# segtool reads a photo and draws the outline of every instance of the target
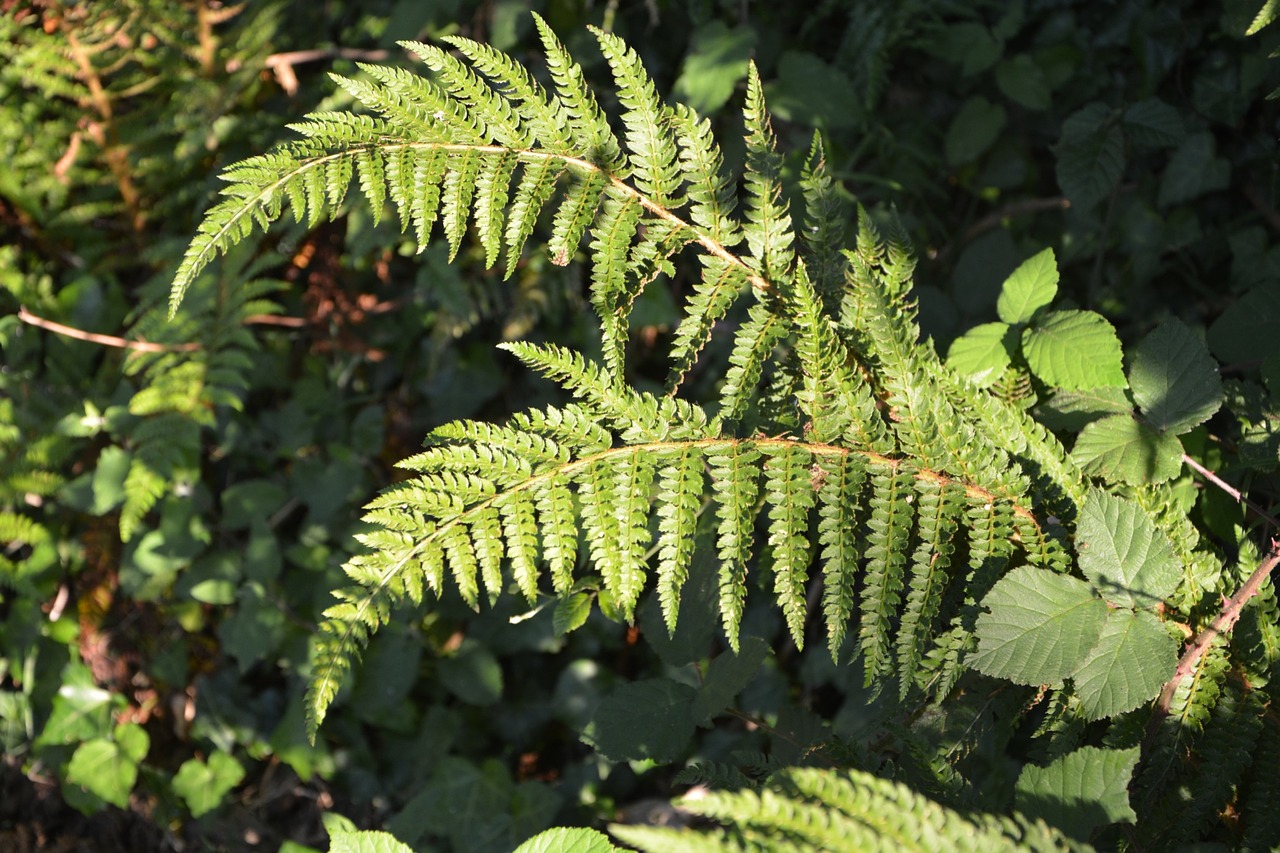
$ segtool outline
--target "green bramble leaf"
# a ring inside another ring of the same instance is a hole
[[[150,738],[142,727],[132,722],[116,726],[112,739],[98,738],[82,743],[74,752],[66,770],[66,781],[81,786],[104,801],[121,808],[126,807],[137,779],[139,763],[149,750]]]
[[[1121,482],[1136,485],[1164,482],[1176,476],[1180,471],[1183,452],[1182,445],[1176,437],[1167,433],[1158,433],[1128,414],[1119,414],[1106,417],[1088,424],[1081,432],[1072,451],[1072,457],[1087,474],[1101,477],[1110,482]]]
[[[1169,147],[1178,145],[1185,138],[1186,130],[1181,114],[1172,106],[1157,97],[1151,97],[1135,103],[1126,109],[1123,116],[1123,127],[1127,138],[1139,144],[1154,147]]]
[[[1280,322],[1280,283],[1266,283],[1251,290],[1225,310],[1209,329],[1207,339],[1213,354],[1224,364],[1259,361],[1280,353],[1280,335],[1275,334]]]
[[[985,674],[1027,685],[1056,685],[1072,675],[1086,662],[1089,651],[1097,642],[1106,619],[1107,605],[1085,582],[1046,570],[1023,566],[1012,571],[999,581],[981,602],[986,611],[978,618],[975,631],[978,641],[978,651],[971,661],[972,666]]]
[[[1185,432],[1209,419],[1220,407],[1224,397],[1223,387],[1217,366],[1201,339],[1181,321],[1175,318],[1167,321],[1153,331],[1131,352],[1129,376],[1134,399],[1149,424],[1156,429],[1177,434]]]
[[[1154,698],[1177,667],[1177,643],[1152,612],[1117,609],[1109,612],[1098,643],[1090,653],[1088,660],[1073,677],[1076,695],[1080,700],[1083,713],[1089,720],[1098,720],[1128,712]]]
[[[692,709],[696,694],[693,688],[665,678],[655,678],[623,684],[599,703],[586,735],[601,754],[613,761],[621,761],[649,759],[663,763],[675,761],[686,749],[695,729]]]
[[[979,388],[988,388],[997,381],[1011,362],[1011,351],[1016,344],[1013,328],[1005,323],[988,323],[974,327],[953,341],[948,351],[947,362],[949,367],[967,378]]]
[[[997,311],[1001,320],[1009,324],[1029,323],[1039,309],[1050,304],[1057,293],[1059,277],[1055,254],[1051,248],[1047,248],[1022,263],[1004,282],[997,303]]]
[[[1086,213],[1108,195],[1117,184],[1124,169],[1125,162],[1123,133],[1119,125],[1113,121],[1111,110],[1102,102],[1093,102],[1070,116],[1064,124],[1061,138],[1056,148],[1057,161],[1056,172],[1059,185],[1075,207]]]
[[[998,137],[1007,122],[1006,108],[998,104],[993,104],[981,95],[970,97],[957,113],[948,130],[945,141],[945,153],[947,162],[954,167],[973,162],[989,149]]]
[[[1023,331],[1023,352],[1031,371],[1048,385],[1069,390],[1104,387],[1123,387],[1125,383],[1122,348],[1114,328],[1105,318],[1095,312],[1078,310],[1051,311],[1039,322]]]
[[[1182,569],[1168,540],[1143,509],[1131,500],[1093,488],[1084,504],[1077,528],[1076,543],[1081,569],[1097,591],[1112,603],[1128,607],[1151,607],[1171,595],[1181,579]]]
[[[389,833],[380,831],[338,831],[331,833],[329,853],[413,853],[412,849]]]
[[[244,768],[231,754],[218,750],[213,753],[206,762],[198,758],[190,759],[182,764],[172,782],[173,791],[185,801],[193,816],[197,818],[215,809],[222,801],[226,794],[243,780],[245,773]]]
[[[1113,823],[1133,823],[1138,817],[1129,802],[1128,787],[1140,755],[1139,747],[1124,750],[1106,749],[1087,746],[1054,761],[1046,767],[1025,766],[1016,784],[1015,805],[1017,810],[1031,818],[1039,818],[1076,838],[1087,839],[1095,828]]]
[[[736,654],[730,651],[721,654],[711,661],[705,678],[695,698],[692,709],[693,719],[700,724],[705,723],[728,707],[737,695],[751,680],[768,654],[771,646],[759,637],[744,637]]]
[[[522,843],[512,853],[621,853],[622,849],[613,845],[605,835],[596,830],[581,827],[565,828],[561,827],[544,831]]]

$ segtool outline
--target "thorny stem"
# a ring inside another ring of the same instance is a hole
[[[1242,586],[1229,599],[1225,599],[1221,610],[1213,622],[1189,643],[1172,676],[1162,689],[1156,705],[1157,720],[1169,715],[1173,698],[1183,679],[1194,672],[1200,660],[1217,637],[1231,631],[1246,604],[1258,593],[1280,560],[1280,540],[1272,538],[1267,556]],[[1182,460],[1207,481],[1250,508],[1276,527],[1280,527],[1275,517],[1254,504],[1238,491],[1185,453]]]

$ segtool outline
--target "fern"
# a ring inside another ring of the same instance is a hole
[[[472,608],[493,602],[511,586],[530,602],[548,591],[566,602],[595,591],[604,612],[628,621],[650,589],[671,632],[703,548],[715,549],[719,615],[728,645],[737,650],[748,596],[770,589],[796,647],[819,634],[836,660],[853,634],[872,690],[897,680],[899,699],[952,700],[966,724],[940,752],[912,748],[920,736],[905,727],[905,773],[938,795],[966,802],[973,788],[958,769],[978,738],[1005,739],[1036,704],[1029,688],[966,692],[981,601],[1012,571],[1068,573],[1074,566],[1063,532],[1087,497],[1087,483],[1062,446],[1015,402],[978,390],[947,370],[918,329],[912,290],[914,262],[897,225],[858,209],[856,232],[816,139],[795,192],[775,145],[759,73],[748,69],[745,97],[746,158],[742,175],[730,174],[709,125],[686,108],[664,105],[634,51],[610,33],[594,32],[618,91],[620,140],[576,64],[542,19],[534,18],[547,55],[547,89],[509,57],[472,41],[450,38],[453,51],[410,43],[433,75],[366,65],[360,77],[336,79],[371,115],[319,113],[294,126],[301,138],[227,170],[223,199],[208,211],[172,285],[173,309],[208,262],[285,215],[310,224],[344,209],[352,182],[377,216],[395,215],[422,247],[439,231],[452,258],[472,234],[487,265],[512,274],[533,244],[557,265],[583,254],[591,266],[589,298],[602,330],[599,360],[550,344],[507,343],[505,351],[568,392],[573,403],[521,412],[502,425],[457,420],[433,430],[423,451],[401,463],[412,474],[368,504],[368,530],[314,642],[306,720],[312,737],[369,639],[398,609],[454,589]],[[742,807],[768,816],[761,825],[802,845],[905,830],[865,820],[884,809],[928,824],[940,844],[961,827],[887,783],[800,776],[777,789],[726,795],[709,814],[737,818]],[[672,339],[665,394],[641,390],[628,381],[626,358],[631,309],[645,287],[678,267],[698,270]],[[1197,540],[1166,515],[1167,494],[1140,495],[1187,565],[1205,558]],[[976,819],[962,829],[993,839],[1051,844],[1050,834],[1025,822]],[[1214,702],[1209,679],[1190,682],[1168,758]],[[1069,686],[1047,685],[1052,728],[1067,750],[1075,720]],[[687,400],[686,379],[694,365],[719,384],[709,401]],[[707,347],[736,322],[729,347]]]
[[[993,850],[1091,850],[1039,822],[1033,824],[1024,818],[963,814],[930,801],[901,785],[857,771],[839,772],[799,768],[778,772],[759,790],[747,788],[731,792],[716,792],[679,802],[682,808],[720,822],[728,827],[695,832],[668,828],[613,825],[609,830],[624,842],[646,851],[719,851],[744,850],[835,851],[887,850],[932,851],[954,849]]]

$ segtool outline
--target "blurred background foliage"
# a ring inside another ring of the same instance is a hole
[[[333,809],[425,850],[505,850],[549,825],[643,819],[691,758],[761,771],[785,763],[841,764],[861,750],[910,754],[920,733],[880,729],[856,668],[836,668],[821,648],[798,653],[770,606],[748,612],[749,633],[765,639],[751,673],[711,673],[712,620],[685,619],[671,640],[651,607],[632,630],[593,615],[582,630],[560,637],[550,607],[525,614],[512,598],[476,615],[452,596],[382,632],[313,747],[304,738],[301,708],[309,637],[353,547],[361,508],[434,425],[463,416],[499,419],[552,393],[492,349],[503,338],[549,339],[590,353],[599,341],[583,297],[583,270],[531,252],[510,282],[485,269],[478,249],[451,265],[441,245],[419,255],[397,230],[359,210],[331,224],[285,227],[198,279],[175,322],[165,320],[167,285],[224,166],[283,139],[282,126],[310,111],[351,105],[324,73],[358,74],[357,60],[410,64],[395,42],[461,33],[541,66],[528,9],[540,11],[597,82],[610,79],[585,25],[613,30],[638,49],[662,93],[711,116],[730,157],[741,157],[739,109],[748,58],[758,63],[789,167],[798,171],[816,128],[824,134],[830,167],[865,206],[899,211],[917,248],[923,328],[940,346],[993,317],[1000,284],[1021,260],[1050,245],[1060,260],[1063,304],[1103,312],[1129,343],[1172,314],[1201,329],[1244,295],[1252,322],[1280,321],[1277,146],[1278,27],[1258,27],[1258,0],[1129,2],[825,0],[804,4],[717,0],[373,0],[366,2],[160,0],[78,3],[0,1],[0,636],[0,848],[301,851],[325,845],[319,814]],[[660,674],[698,686],[714,676],[727,694],[702,728],[676,726],[656,755],[617,754],[611,747],[635,691],[664,689]],[[665,375],[656,359],[688,282],[677,275],[636,310],[630,366],[639,382]],[[1260,385],[1240,384],[1233,409],[1251,425],[1262,487],[1276,467],[1275,413]],[[969,770],[1009,776],[1003,749],[967,731]],[[1215,350],[1228,366],[1274,364],[1280,348],[1232,349],[1226,333]],[[1208,523],[1228,532],[1242,517],[1227,505],[1204,509]],[[1007,376],[1010,396],[1031,380]]]

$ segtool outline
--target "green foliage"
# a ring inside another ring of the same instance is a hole
[[[284,852],[325,848],[319,810],[333,846],[508,851],[524,840],[614,848],[599,832],[546,826],[625,824],[617,836],[692,815],[664,802],[682,784],[724,806],[723,816],[654,843],[711,850],[758,833],[759,846],[873,847],[909,821],[944,840],[1155,849],[1200,843],[1264,850],[1277,844],[1272,706],[1280,636],[1269,572],[1277,470],[1273,106],[1263,98],[1280,86],[1272,3],[939,4],[830,0],[815,5],[641,4],[492,3],[250,4],[133,0],[111,5],[19,4],[0,13],[0,349],[0,836],[74,847],[85,823],[58,803],[131,830],[128,846],[235,847],[251,830]],[[811,794],[789,781],[803,765],[827,768]],[[61,794],[29,809],[30,779]]]

